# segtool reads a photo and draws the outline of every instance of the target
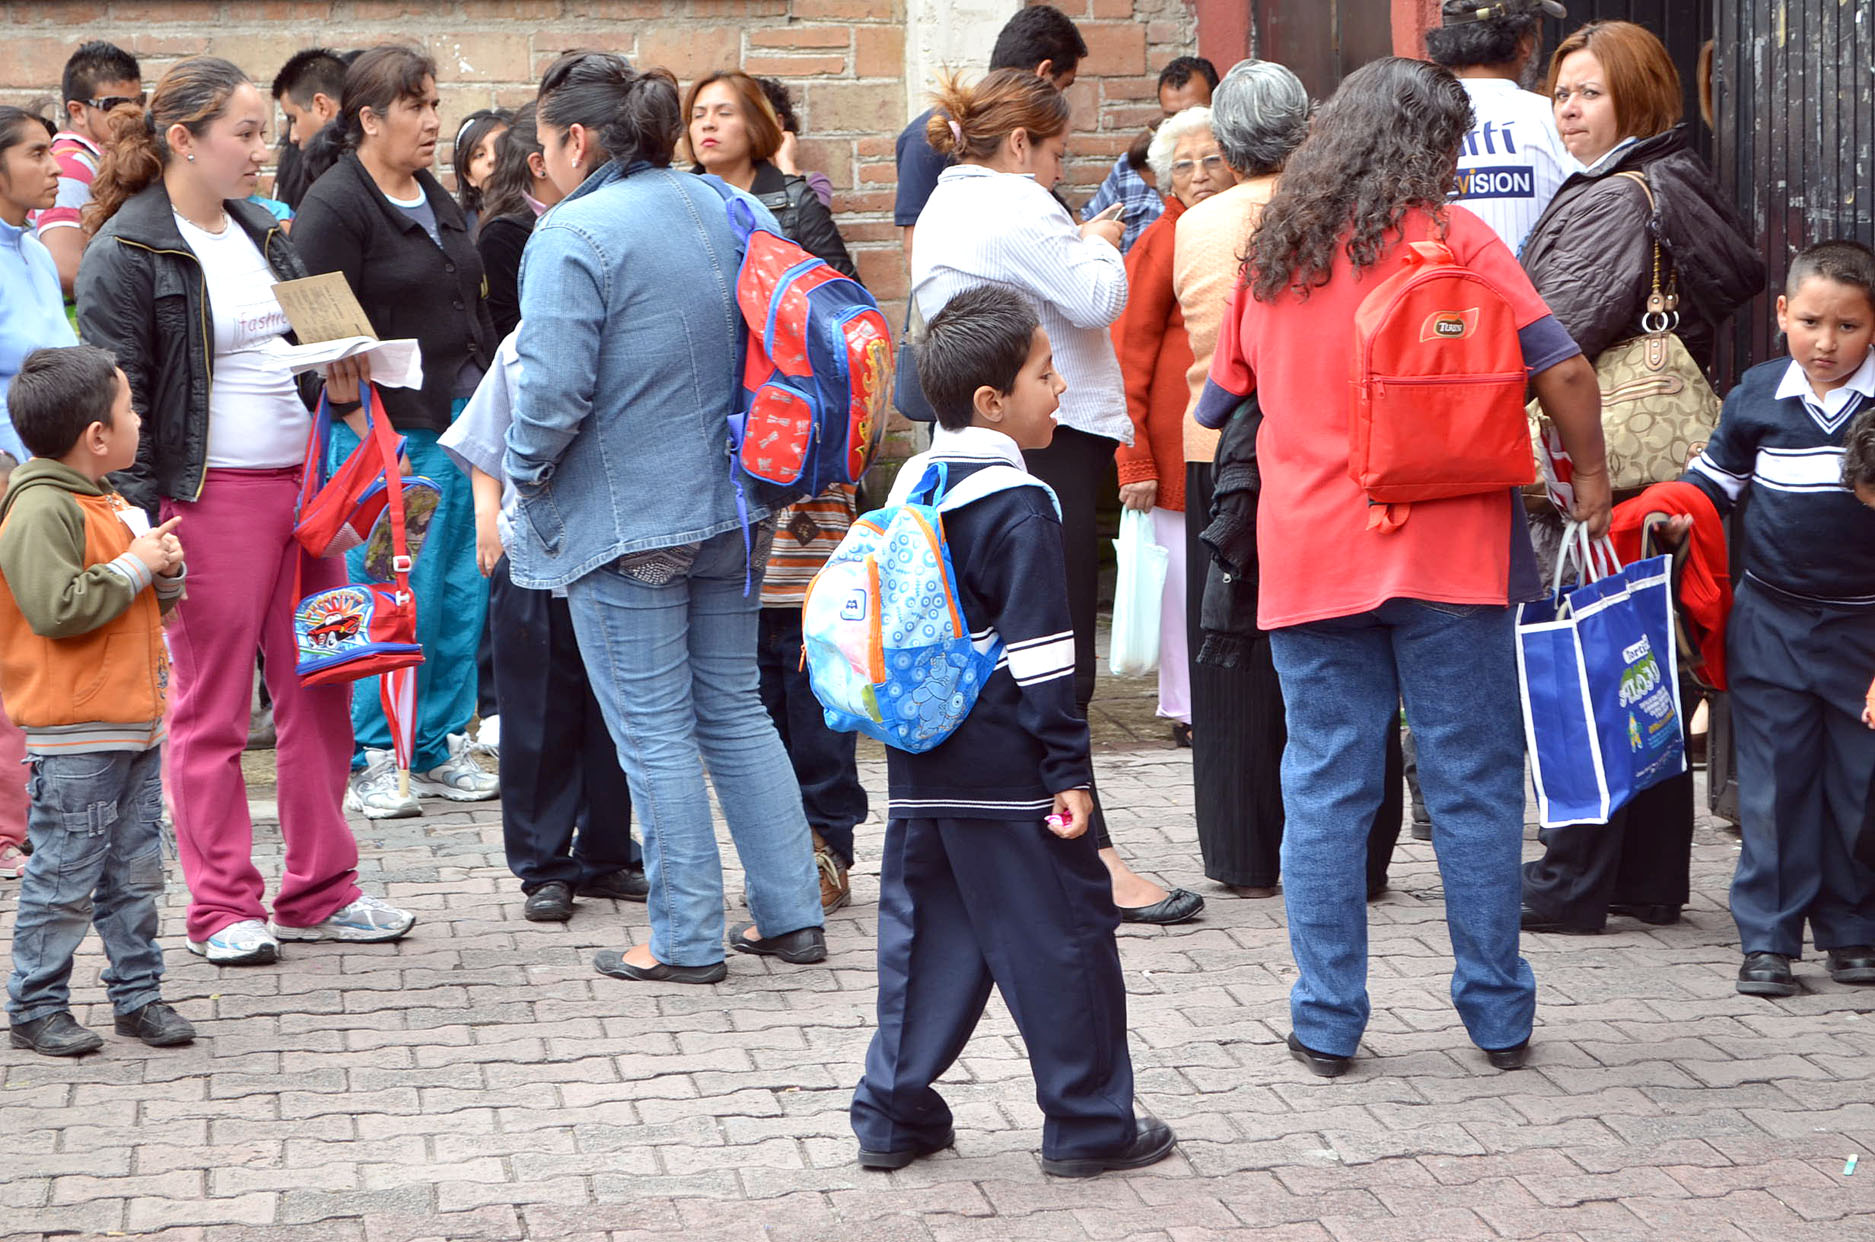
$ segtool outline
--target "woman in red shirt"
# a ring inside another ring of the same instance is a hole
[[[1409,519],[1391,531],[1370,528],[1366,496],[1349,473],[1349,360],[1357,309],[1374,287],[1403,268],[1406,243],[1438,238],[1513,305],[1525,370],[1576,462],[1577,518],[1605,531],[1609,505],[1594,371],[1550,313],[1497,235],[1473,214],[1446,203],[1460,144],[1473,120],[1467,94],[1444,68],[1392,57],[1354,72],[1318,114],[1250,241],[1243,285],[1228,310],[1197,421],[1215,427],[1253,389],[1260,399],[1259,628],[1268,631],[1287,711],[1288,741],[1283,760],[1285,905],[1299,976],[1292,990],[1290,1052],[1323,1077],[1346,1071],[1368,1019],[1364,862],[1367,831],[1381,798],[1387,733],[1402,697],[1419,742],[1421,778],[1433,819],[1455,963],[1453,998],[1471,1038],[1500,1069],[1523,1064],[1535,1010],[1535,978],[1518,953],[1523,787],[1522,737],[1511,606],[1541,589],[1519,498],[1512,489],[1413,504]]]

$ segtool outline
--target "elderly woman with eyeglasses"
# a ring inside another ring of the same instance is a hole
[[[1188,208],[1234,185],[1238,179],[1221,152],[1212,130],[1211,108],[1196,105],[1165,120],[1154,135],[1146,157],[1158,186],[1167,188],[1164,212],[1143,231],[1127,255],[1128,304],[1111,331],[1124,378],[1128,413],[1134,427],[1134,442],[1116,451],[1121,500],[1127,508],[1151,514],[1155,539],[1168,553],[1161,633],[1158,715],[1171,719],[1176,740],[1190,739],[1189,671],[1184,600],[1186,582],[1184,417],[1189,398],[1187,375],[1194,357],[1172,280],[1177,221]]]

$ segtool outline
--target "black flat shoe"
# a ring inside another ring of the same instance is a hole
[[[642,870],[634,868],[624,868],[594,877],[578,885],[575,891],[576,896],[642,902],[648,899],[648,882]]]
[[[1142,1168],[1158,1162],[1170,1154],[1176,1142],[1174,1133],[1166,1124],[1150,1116],[1137,1118],[1134,1140],[1124,1148],[1110,1155],[1060,1159],[1043,1158],[1041,1163],[1044,1173],[1057,1177],[1088,1178],[1109,1171]]]
[[[10,1043],[13,1048],[28,1049],[43,1055],[58,1057],[75,1057],[95,1051],[103,1045],[102,1037],[78,1024],[69,1011],[59,1011],[42,1018],[10,1025]]]
[[[197,1034],[194,1027],[170,1006],[160,1000],[154,1001],[131,1013],[114,1016],[114,1028],[117,1034],[135,1038],[152,1047],[168,1047],[184,1045],[192,1042]]]
[[[1797,993],[1798,989],[1786,955],[1767,952],[1754,952],[1746,955],[1737,976],[1736,990],[1741,994],[1771,997],[1788,997]]]
[[[1527,1062],[1531,1041],[1527,1038],[1523,1041],[1507,1048],[1483,1050],[1490,1064],[1495,1068],[1505,1071],[1513,1071],[1523,1068]]]
[[[660,962],[650,967],[640,967],[624,960],[622,953],[608,950],[595,954],[594,965],[598,972],[616,978],[640,981],[674,982],[688,984],[710,984],[722,981],[727,975],[726,961],[702,966],[677,966]]]
[[[1520,914],[1520,926],[1523,931],[1557,934],[1586,936],[1603,934],[1603,928],[1572,924],[1549,918],[1540,914],[1528,905],[1523,905]]]
[[[729,940],[736,951],[755,955],[772,956],[793,964],[806,964],[824,961],[827,953],[823,928],[817,926],[799,929],[778,935],[750,940],[745,934],[755,927],[755,923],[744,923],[732,928]]]
[[[1338,1077],[1346,1073],[1352,1062],[1352,1056],[1340,1056],[1318,1052],[1301,1043],[1292,1031],[1287,1037],[1286,1044],[1292,1056],[1303,1064],[1315,1075],[1327,1078]]]
[[[1193,745],[1193,729],[1191,725],[1181,722],[1174,722],[1171,728],[1172,739],[1176,748],[1190,749]]]
[[[524,920],[538,922],[566,922],[572,917],[574,906],[571,888],[565,882],[547,882],[526,897],[523,909]]]
[[[1853,946],[1827,951],[1827,969],[1832,981],[1847,984],[1864,984],[1875,983],[1875,946]]]
[[[1673,905],[1637,905],[1618,903],[1611,903],[1608,908],[1609,915],[1629,917],[1650,925],[1661,926],[1677,924],[1681,919],[1681,907]]]
[[[862,1147],[858,1149],[858,1164],[863,1169],[878,1171],[890,1171],[904,1168],[917,1159],[952,1147],[955,1140],[955,1129],[947,1129],[940,1140],[931,1144],[902,1149],[875,1151]]]
[[[1173,889],[1162,901],[1143,907],[1118,907],[1121,921],[1128,923],[1162,925],[1178,924],[1194,919],[1203,911],[1205,903],[1202,896],[1182,888]]]

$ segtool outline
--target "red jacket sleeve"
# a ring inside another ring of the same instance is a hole
[[[1124,381],[1128,413],[1134,428],[1134,442],[1115,451],[1120,484],[1158,480],[1160,472],[1153,458],[1148,426],[1153,381],[1170,317],[1178,305],[1172,279],[1176,216],[1168,213],[1146,229],[1126,257],[1129,294],[1126,308],[1111,330]]]

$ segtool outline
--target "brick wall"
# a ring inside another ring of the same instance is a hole
[[[797,97],[803,130],[802,165],[826,171],[836,187],[835,214],[866,283],[897,320],[907,287],[891,210],[895,187],[894,138],[909,116],[923,109],[929,83],[906,83],[907,0],[239,0],[0,0],[0,102],[24,104],[56,93],[61,65],[79,41],[107,38],[138,55],[149,84],[176,58],[207,52],[231,59],[264,84],[294,51],[313,43],[345,48],[402,40],[423,46],[439,61],[445,137],[468,112],[494,104],[514,106],[532,97],[541,71],[563,49],[587,47],[618,51],[640,66],[663,65],[685,82],[710,69],[734,65],[789,81]],[[1164,63],[1195,48],[1195,22],[1187,0],[1056,0],[1081,27],[1091,53],[1070,93],[1076,119],[1065,193],[1073,203],[1085,200],[1143,124],[1157,114],[1154,81]],[[957,67],[981,73],[1000,18],[978,37],[985,61]]]

